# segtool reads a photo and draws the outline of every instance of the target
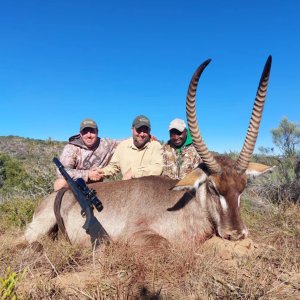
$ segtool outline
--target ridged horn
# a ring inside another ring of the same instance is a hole
[[[220,166],[217,162],[214,157],[209,151],[202,138],[198,125],[195,106],[196,92],[198,84],[199,79],[206,66],[210,63],[211,59],[208,59],[201,64],[194,73],[189,85],[186,102],[186,112],[188,124],[191,134],[195,148],[210,172],[214,174],[215,173],[221,173],[222,170]]]
[[[261,76],[256,96],[248,129],[244,144],[241,152],[237,160],[236,164],[236,168],[240,173],[245,172],[248,166],[252,156],[258,134],[259,129],[266,96],[270,73],[272,61],[272,56],[270,55],[267,60],[265,64],[264,69]]]

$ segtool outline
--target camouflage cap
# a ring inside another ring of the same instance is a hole
[[[133,120],[132,127],[136,128],[136,129],[141,127],[144,126],[148,126],[146,127],[151,128],[150,120],[145,116],[144,115],[140,115],[138,116]]]
[[[84,119],[80,124],[80,133],[83,129],[88,128],[93,128],[98,130],[98,127],[95,121],[91,119],[87,118],[88,119]]]

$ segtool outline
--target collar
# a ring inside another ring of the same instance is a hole
[[[142,148],[137,148],[134,144],[132,136],[131,138],[131,142],[129,147],[135,150],[138,150],[139,151],[144,149],[147,148],[151,141],[151,138],[150,141],[145,144]]]
[[[79,147],[84,149],[93,151],[98,148],[98,147],[100,143],[100,139],[98,136],[96,142],[91,149],[86,146],[81,138],[80,134],[76,134],[78,135],[74,135],[69,138],[69,144],[71,144]]]

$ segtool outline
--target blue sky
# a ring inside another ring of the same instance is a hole
[[[274,57],[266,103],[256,146],[273,147],[270,129],[277,127],[283,116],[294,122],[300,122],[300,0],[230,1],[199,1],[156,0],[148,1],[44,0],[1,0],[0,5],[0,96],[1,100],[0,123],[0,136],[15,135],[29,138],[63,140],[78,132],[80,121],[87,117],[95,119],[99,125],[101,137],[125,138],[131,135],[130,129],[133,118],[139,114],[146,114],[152,122],[152,133],[160,140],[168,140],[168,123],[175,117],[185,119],[185,98],[190,79],[197,66],[208,58],[213,59],[200,80],[197,97],[197,113],[200,130],[209,149],[221,152],[240,151],[245,137],[259,79],[265,62],[269,54]]]

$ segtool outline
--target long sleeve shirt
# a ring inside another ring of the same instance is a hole
[[[123,141],[118,145],[112,158],[108,165],[104,168],[102,170],[106,176],[111,176],[116,174],[121,171],[122,175],[131,170],[132,178],[135,178],[152,175],[161,175],[163,169],[163,165],[162,148],[161,144],[157,141],[150,140],[143,148],[139,149],[133,144],[133,137]]]
[[[89,170],[99,167],[101,168],[106,166],[109,162],[113,154],[118,143],[118,141],[110,139],[104,138],[98,138],[96,145],[93,149],[88,149],[84,144],[81,139],[79,135],[77,135],[70,138],[68,144],[64,148],[60,157],[60,161],[64,166],[66,170],[73,179],[82,178],[86,181],[88,181],[88,174]],[[58,178],[62,178],[62,176],[58,170],[57,173]]]
[[[163,175],[168,176],[173,179],[182,179],[190,172],[194,169],[198,167],[202,160],[201,159],[195,148],[192,144],[185,146],[179,149],[172,147],[170,143],[163,145],[163,164],[164,162],[163,171]]]

